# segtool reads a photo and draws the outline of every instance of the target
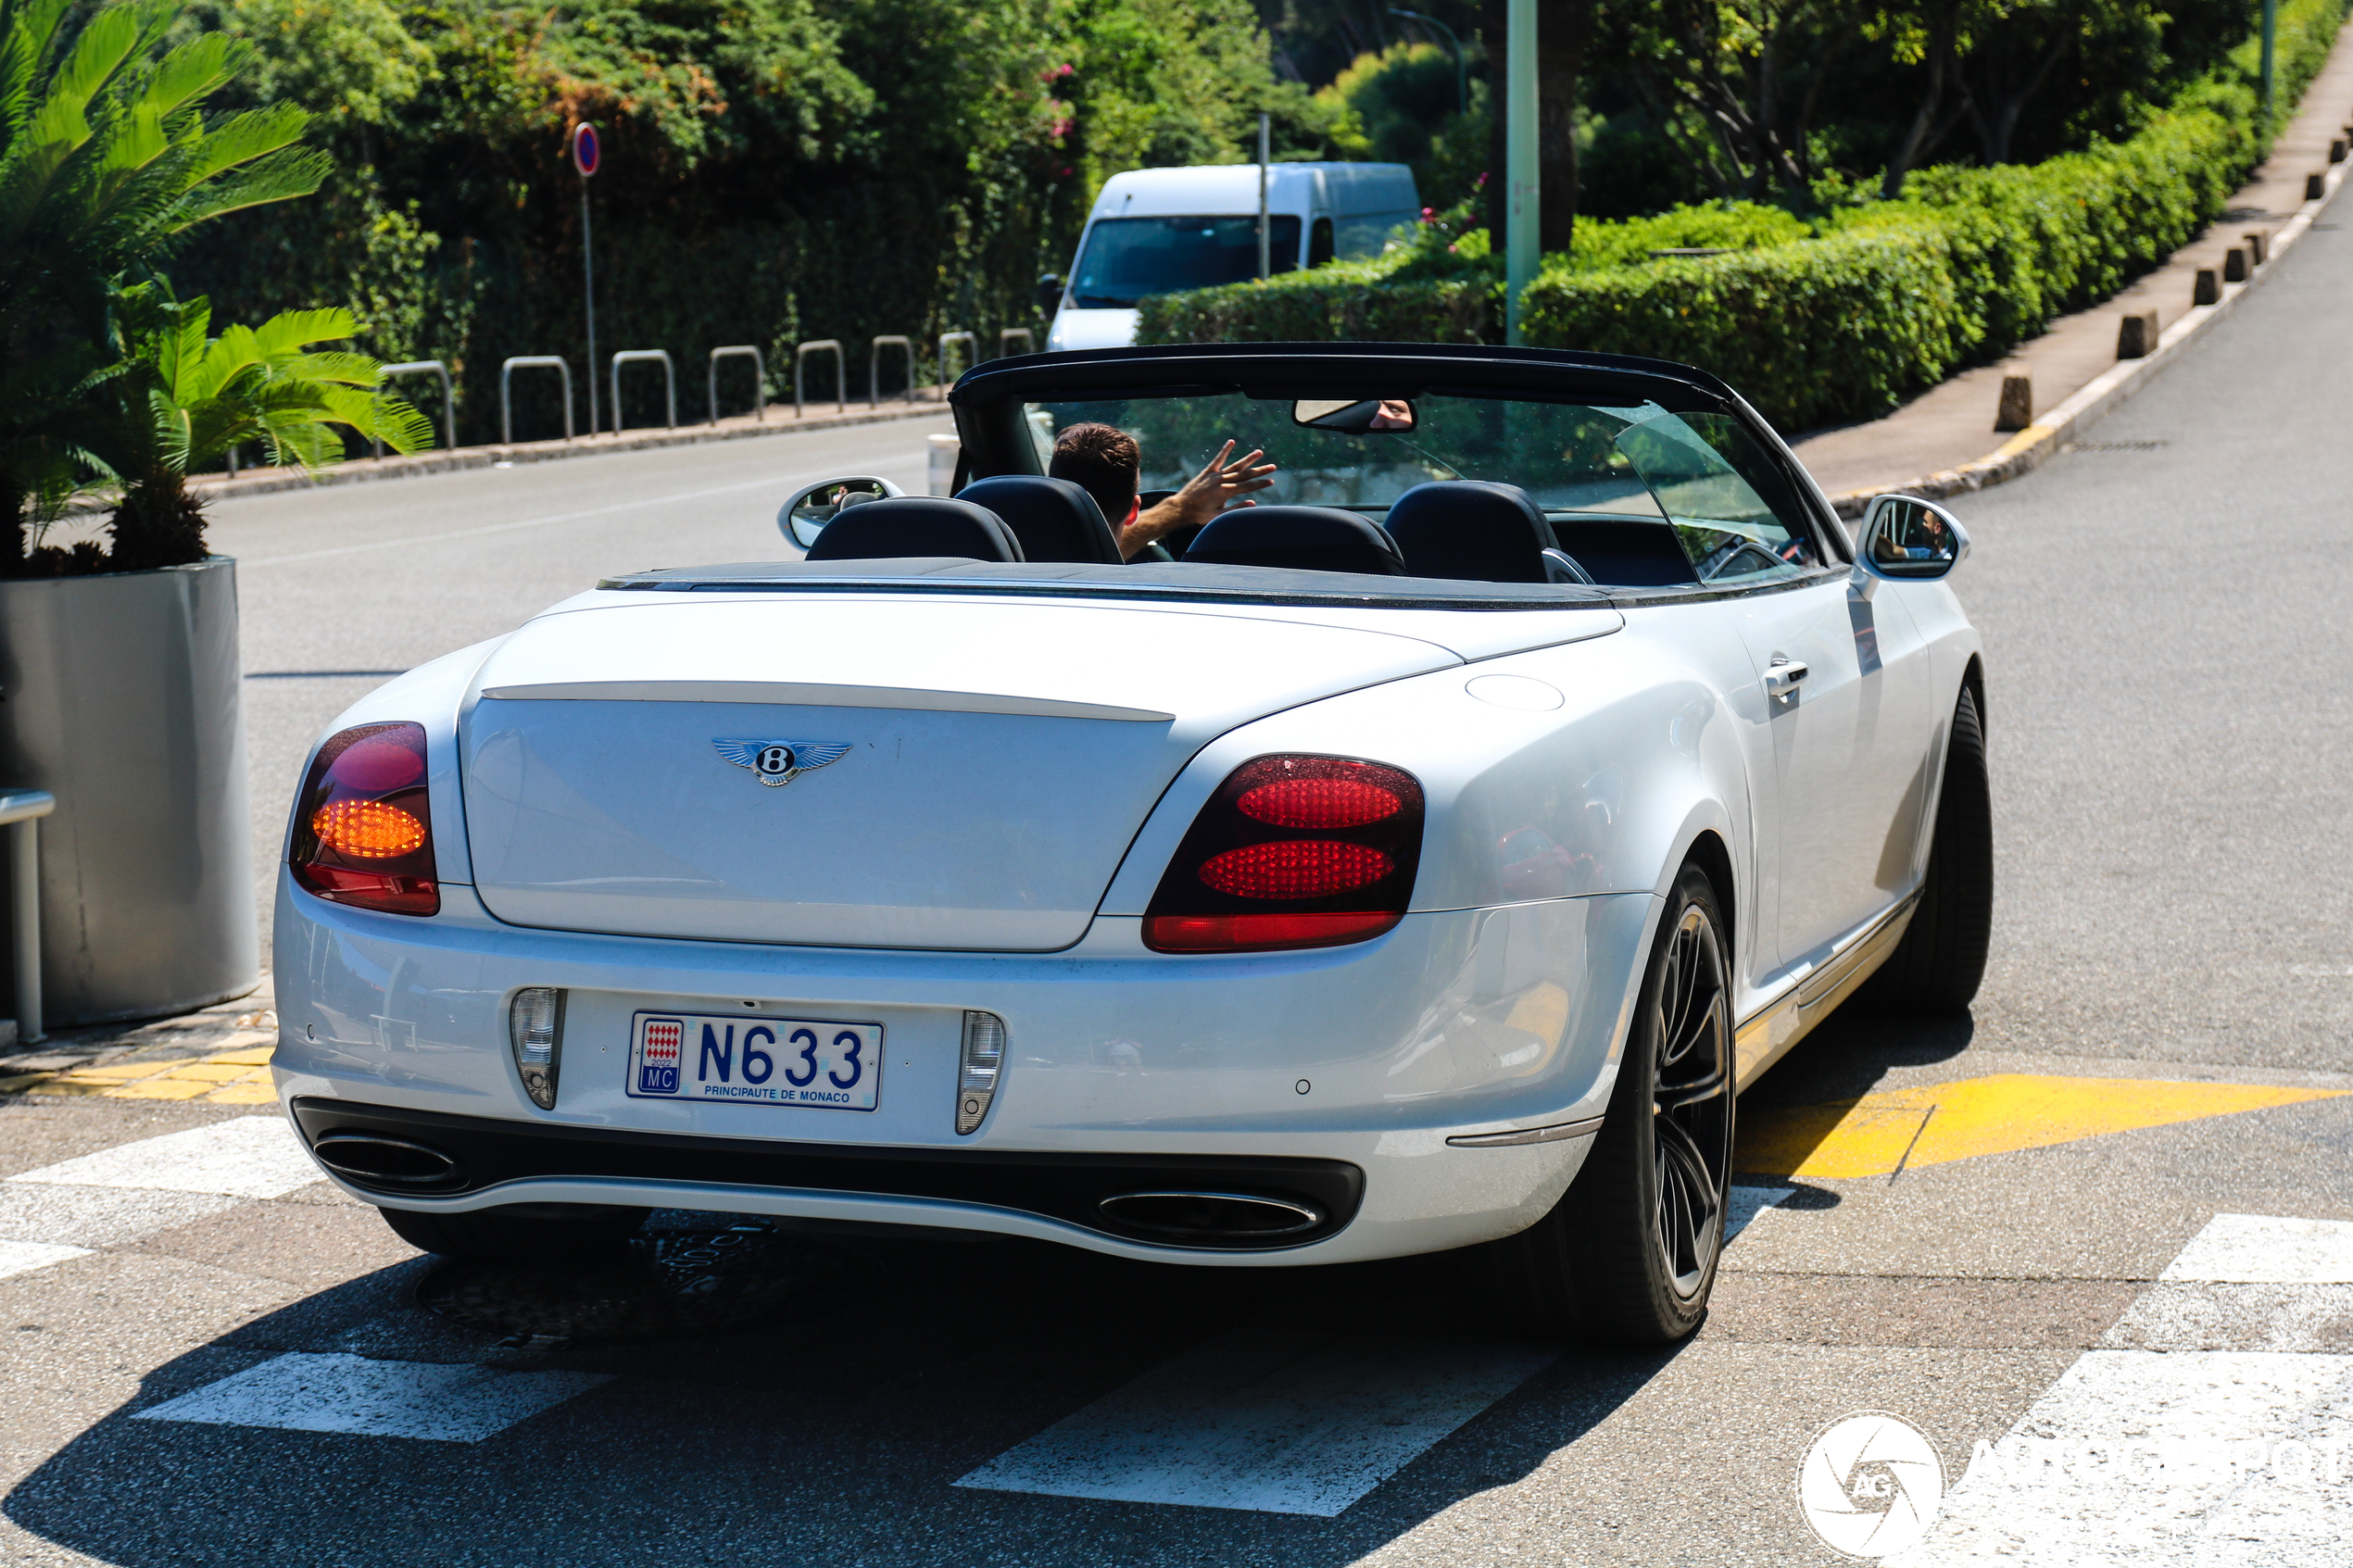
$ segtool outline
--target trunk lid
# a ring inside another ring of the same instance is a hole
[[[511,924],[654,936],[894,947],[1038,951],[1066,947],[1081,936],[1130,841],[1164,788],[1202,744],[1239,723],[1310,700],[1459,663],[1458,654],[1426,639],[1351,626],[1155,607],[924,596],[769,595],[660,599],[610,593],[540,616],[486,659],[461,729],[467,825],[477,890],[491,913]]]

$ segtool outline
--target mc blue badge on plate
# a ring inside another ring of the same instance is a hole
[[[634,1016],[626,1092],[632,1097],[735,1102],[873,1111],[877,1106],[884,1032],[880,1024],[740,1016],[642,1013]]]

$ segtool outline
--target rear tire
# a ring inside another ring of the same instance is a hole
[[[1964,686],[1957,704],[1928,866],[1918,905],[1901,944],[1858,994],[1857,1000],[1883,1010],[1917,1012],[1953,1012],[1967,1009],[1979,990],[1986,966],[1993,921],[1994,863],[1990,785],[1982,728],[1974,692]]]
[[[1734,1111],[1730,939],[1709,879],[1696,865],[1685,865],[1674,883],[1646,970],[1605,1121],[1575,1180],[1551,1213],[1529,1229],[1493,1246],[1499,1285],[1519,1315],[1534,1326],[1629,1344],[1668,1344],[1692,1334],[1705,1316],[1720,1253],[1731,1156]]]
[[[592,1266],[619,1261],[649,1210],[642,1209],[581,1205],[535,1205],[523,1214],[499,1209],[463,1212],[427,1212],[384,1208],[378,1210],[393,1231],[419,1249],[472,1261],[535,1267]]]

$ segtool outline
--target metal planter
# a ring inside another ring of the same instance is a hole
[[[45,1006],[51,1027],[171,1014],[245,994],[259,983],[259,961],[233,559],[216,558],[194,566],[75,578],[0,581],[0,784],[51,791],[58,805],[42,825],[40,904]]]

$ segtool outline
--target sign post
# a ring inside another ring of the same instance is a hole
[[[1258,277],[1263,281],[1271,275],[1271,243],[1268,205],[1268,164],[1270,154],[1270,115],[1263,113],[1258,116],[1258,213],[1257,221]]]
[[[600,140],[592,125],[583,122],[575,126],[571,138],[571,155],[581,179],[582,230],[588,398],[588,433],[593,436],[599,428],[597,391],[596,338],[590,215],[589,180],[598,169],[601,158]]]

